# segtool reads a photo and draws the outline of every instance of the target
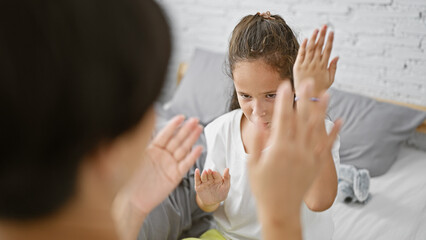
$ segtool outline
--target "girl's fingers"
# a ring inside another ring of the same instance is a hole
[[[306,51],[307,39],[305,38],[299,48],[298,53],[296,60],[295,66],[296,65],[300,65],[304,62]]]
[[[316,45],[315,46],[315,57],[317,58],[321,58],[321,55],[325,39],[325,37],[327,30],[327,25],[324,25],[321,29],[318,41]]]
[[[229,181],[230,179],[229,168],[226,168],[224,171],[224,179],[225,181]]]
[[[202,152],[203,148],[202,146],[198,146],[193,149],[192,150],[184,159],[178,163],[178,170],[181,174],[182,172],[182,176],[193,166],[196,161],[200,156]]]
[[[166,146],[167,150],[174,155],[179,146],[182,146],[182,144],[187,138],[198,126],[198,124],[199,120],[195,118],[191,118],[185,123],[169,141]]]
[[[178,115],[171,119],[163,129],[159,132],[155,138],[154,138],[152,143],[162,148],[165,148],[169,141],[172,137],[174,134],[176,130],[184,120],[186,118],[182,115]]]
[[[191,148],[195,143],[199,137],[202,132],[202,126],[198,125],[190,134],[187,138],[183,140],[184,142],[172,153],[176,160],[179,161],[183,159],[189,152],[189,151]]]
[[[197,186],[201,185],[202,181],[201,182],[200,170],[197,168],[196,167],[194,174],[195,186]]]
[[[222,182],[222,176],[217,171],[213,171],[212,174],[213,179],[215,183],[219,183]]]
[[[331,62],[328,70],[329,72],[330,80],[328,88],[329,87],[334,83],[335,76],[337,69],[337,63],[339,59],[339,57],[335,57]]]
[[[208,170],[204,169],[201,175],[201,179],[203,183],[207,182],[208,178],[207,180],[207,171]]]
[[[328,36],[326,45],[325,46],[324,51],[322,55],[321,60],[323,66],[326,67],[328,66],[328,64],[332,49],[333,45],[334,37],[334,32],[330,32]]]
[[[231,187],[230,186],[230,179],[229,168],[226,168],[224,171],[224,183],[227,188]]]
[[[207,180],[209,181],[213,181],[214,180],[212,174],[212,170],[208,169],[207,172]]]
[[[309,62],[313,59],[315,52],[315,48],[316,40],[318,33],[318,29],[315,29],[307,45],[307,47],[305,59],[306,60]]]

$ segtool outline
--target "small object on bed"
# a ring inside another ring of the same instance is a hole
[[[352,203],[356,202],[361,203],[366,203],[370,197],[369,191],[370,183],[370,177],[368,169],[356,169],[355,166],[342,164],[339,169],[338,197],[339,201],[347,203]]]

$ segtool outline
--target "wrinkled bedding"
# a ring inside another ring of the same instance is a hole
[[[337,202],[332,208],[335,230],[333,239],[338,240],[381,239],[394,240],[426,240],[426,152],[413,148],[407,146],[403,146],[400,152],[397,160],[392,167],[386,174],[371,179],[370,192],[372,196],[368,203],[364,205],[360,204],[349,204]]]

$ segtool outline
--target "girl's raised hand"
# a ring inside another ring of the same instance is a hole
[[[203,205],[214,205],[224,201],[227,197],[230,187],[230,180],[229,167],[224,170],[223,178],[219,172],[210,170],[204,170],[201,176],[199,169],[196,169],[194,174],[195,182],[195,189],[197,193],[197,197],[202,201]]]
[[[333,58],[329,64],[330,55],[332,50],[334,37],[334,33],[330,31],[326,44],[325,42],[325,38],[328,26],[324,25],[321,30],[315,29],[309,41],[304,39],[299,49],[297,58],[293,70],[296,95],[300,92],[301,83],[306,79],[315,78],[315,85],[313,90],[314,94],[314,97],[319,97],[321,93],[329,88],[332,84],[334,82],[337,65],[338,57]]]

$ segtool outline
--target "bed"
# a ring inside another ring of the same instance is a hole
[[[331,99],[329,110],[329,116],[332,120],[338,117],[344,117],[345,125],[341,132],[341,163],[369,170],[371,175],[370,190],[371,197],[366,204],[336,202],[331,209],[335,225],[334,240],[364,239],[411,239],[426,240],[426,107],[379,100],[334,89],[330,89]],[[178,73],[178,79],[179,85],[174,95],[167,104],[157,105],[157,112],[160,116],[157,126],[163,124],[165,120],[176,114],[199,117],[201,124],[206,125],[217,117],[227,112],[233,90],[231,81],[226,73],[226,68],[224,64],[225,54],[212,52],[197,48],[192,58],[187,64],[181,64]]]
[[[404,145],[401,149],[395,162],[388,172],[383,175],[371,178],[370,188],[371,198],[367,204],[348,204],[336,202],[332,209],[335,228],[334,239],[343,239],[347,240],[356,239],[415,239],[422,240],[426,239],[426,152],[406,145]]]

